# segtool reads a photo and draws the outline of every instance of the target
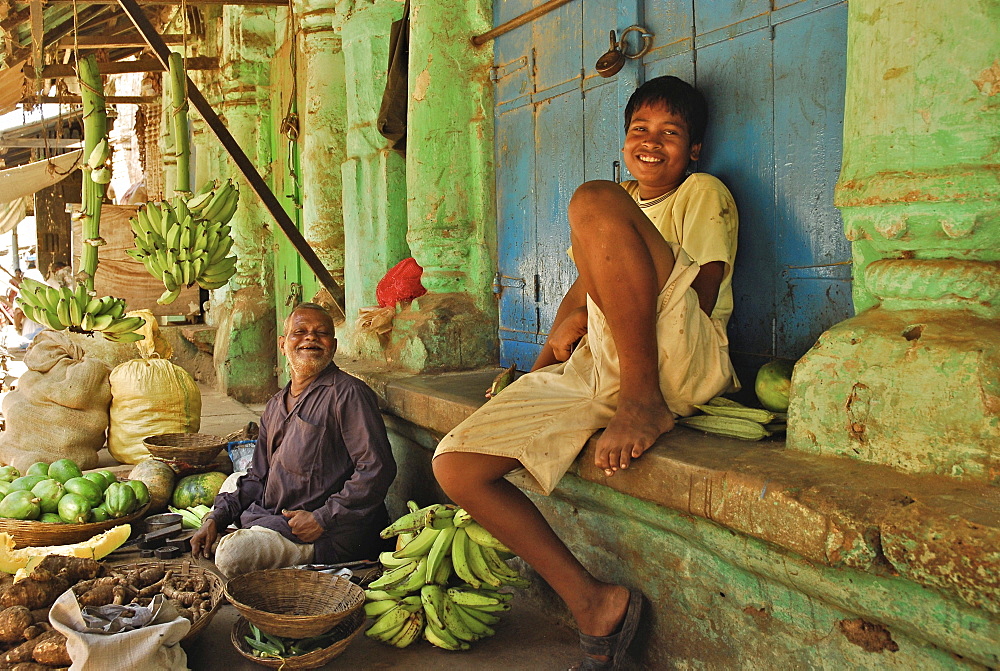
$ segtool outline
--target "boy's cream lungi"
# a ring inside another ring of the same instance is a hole
[[[617,351],[603,314],[588,296],[588,331],[568,360],[523,376],[470,416],[441,440],[434,456],[447,452],[470,452],[509,457],[520,461],[523,467],[514,471],[507,477],[518,486],[549,495],[594,432],[607,426],[617,407],[620,379]],[[669,409],[679,416],[694,414],[694,406],[733,388],[735,379],[728,352],[728,339],[721,323],[704,315],[691,284],[700,269],[684,251],[674,246],[675,266],[658,298],[657,323],[660,387]]]

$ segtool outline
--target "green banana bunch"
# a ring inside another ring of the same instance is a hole
[[[27,318],[54,330],[68,329],[75,332],[90,332],[101,331],[107,339],[117,342],[135,342],[145,337],[133,332],[146,322],[140,317],[124,317],[125,300],[108,296],[99,298],[91,296],[82,282],[73,290],[66,287],[54,288],[26,277],[21,284],[18,304]]]
[[[433,504],[422,508],[412,501],[407,503],[409,511],[381,532],[383,538],[397,536],[397,550],[379,555],[386,572],[367,586],[365,609],[366,615],[376,621],[367,632],[372,639],[403,648],[421,636],[433,645],[448,650],[466,650],[476,640],[493,635],[501,612],[510,609],[511,592],[500,591],[506,587],[526,587],[531,584],[503,559],[513,557],[508,548],[474,520],[466,511],[453,505]]]
[[[779,417],[774,413],[763,409],[749,407],[723,397],[716,397],[704,405],[695,405],[703,414],[678,419],[678,423],[711,434],[744,440],[756,441],[771,436],[773,432],[784,431],[786,414]]]
[[[239,200],[239,189],[231,178],[216,189],[213,182],[206,183],[198,193],[188,198],[179,194],[170,201],[150,202],[145,204],[129,222],[135,237],[135,248],[125,251],[130,257],[142,263],[150,275],[163,282],[166,289],[157,302],[164,305],[172,303],[184,288],[196,284],[206,289],[215,289],[226,285],[235,272],[237,258],[229,255],[234,243],[228,223],[236,211]]]

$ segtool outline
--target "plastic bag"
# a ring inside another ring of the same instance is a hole
[[[426,289],[421,285],[422,268],[413,257],[409,257],[401,261],[388,271],[378,283],[376,289],[376,297],[379,307],[393,307],[399,302],[410,301],[426,293]]]

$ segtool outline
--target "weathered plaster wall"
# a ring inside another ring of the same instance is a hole
[[[429,293],[397,315],[386,358],[410,370],[446,370],[469,369],[493,363],[497,357],[496,326],[497,308],[490,288],[495,265],[495,221],[493,155],[492,85],[488,75],[492,60],[492,48],[472,48],[469,37],[492,26],[491,2],[479,0],[462,3],[415,2],[411,4],[410,88],[406,167],[408,220],[407,240],[414,257],[425,270],[421,281]]]
[[[839,454],[915,472],[936,472],[1000,482],[1000,330],[1000,78],[1000,5],[991,2],[954,4],[939,0],[922,3],[861,1],[849,3],[848,73],[843,166],[835,194],[853,250],[854,301],[859,314],[827,331],[795,368],[789,423],[789,447],[810,452]]]
[[[351,15],[343,18],[341,30],[345,60],[347,99],[347,154],[342,166],[345,262],[346,313],[354,317],[364,307],[376,306],[375,288],[378,282],[392,266],[411,255],[406,239],[407,214],[406,205],[405,162],[401,154],[388,148],[388,141],[378,132],[376,123],[385,87],[391,23],[401,17],[403,6],[395,0],[382,0],[369,5],[359,5]],[[377,360],[383,359],[383,344],[376,335],[359,330],[351,318],[339,332],[340,349],[355,356]]]
[[[228,287],[212,292],[210,319],[221,335],[216,339],[215,354],[216,378],[221,389],[238,400],[249,402],[266,400],[277,388],[275,374],[277,338],[274,315],[272,236],[273,220],[216,140],[217,153],[198,161],[199,168],[206,166],[211,172],[206,177],[235,178],[241,189],[240,206],[230,223],[235,241],[234,252],[238,257],[237,270]],[[277,41],[283,38],[285,10],[227,7],[222,10],[219,37],[221,46],[219,54],[222,72],[214,98],[209,99],[237,142],[265,179],[269,178],[271,137],[269,64]]]

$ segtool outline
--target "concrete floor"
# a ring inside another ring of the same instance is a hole
[[[474,643],[470,650],[458,652],[443,651],[422,640],[405,649],[398,649],[373,641],[362,634],[355,638],[343,653],[322,668],[327,669],[405,669],[409,671],[439,671],[480,669],[551,670],[566,669],[580,658],[576,633],[525,601],[514,598],[512,610],[504,614],[501,622],[496,626],[497,636]],[[264,668],[240,655],[231,644],[231,630],[239,614],[230,604],[221,607],[207,627],[193,641],[183,644],[188,653],[188,664],[193,671],[238,671]],[[202,395],[202,433],[225,435],[244,427],[248,421],[257,421],[264,406],[247,406],[201,384]]]

